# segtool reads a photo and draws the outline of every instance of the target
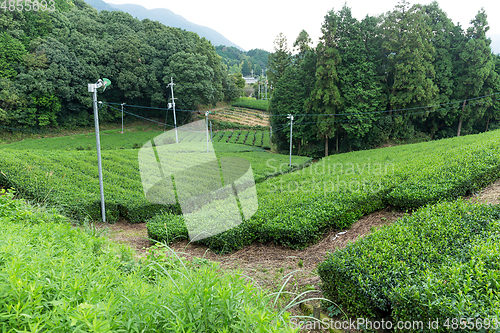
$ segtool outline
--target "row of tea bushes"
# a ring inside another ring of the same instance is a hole
[[[80,220],[88,218],[98,221],[101,217],[100,198],[96,151],[67,151],[63,149],[46,150],[39,147],[44,147],[43,141],[51,139],[30,140],[32,144],[37,144],[36,149],[1,149],[0,166],[0,185],[15,188],[21,196],[37,201],[60,207],[72,218]],[[122,218],[133,223],[142,222],[161,212],[170,211],[174,208],[152,204],[145,199],[139,169],[137,149],[102,150],[103,173],[107,222],[114,222]],[[239,157],[247,159],[251,163],[256,183],[276,175],[274,171],[278,166],[285,173],[293,168],[285,167],[289,156],[269,153],[261,148],[242,145],[213,143],[218,157]],[[297,168],[311,160],[306,157],[293,157]]]
[[[0,183],[6,187],[13,187],[22,197],[59,207],[70,217],[80,220],[87,218],[99,220],[101,215],[100,198],[96,153],[91,151],[33,150],[17,150],[3,149],[0,161]],[[168,210],[168,208],[152,204],[145,199],[138,169],[137,150],[115,150],[102,152],[104,186],[107,221],[114,222],[120,219],[126,219],[133,223],[143,221],[163,211]]]
[[[38,139],[26,139],[22,141],[11,143],[7,145],[0,145],[0,149],[4,148],[21,150],[26,149],[57,150],[96,150],[96,141],[94,132],[89,134],[77,134],[66,136]],[[163,131],[144,131],[140,130],[133,132],[126,130],[122,135],[121,130],[106,130],[100,132],[100,144],[102,150],[123,149],[135,149],[141,147],[142,143],[164,133]]]
[[[101,237],[96,229],[73,228],[65,218],[55,212],[31,208],[19,201],[13,200],[11,195],[0,192],[0,283],[0,328],[5,332],[201,332],[297,332],[290,323],[290,316],[285,311],[282,316],[270,307],[271,297],[255,287],[237,272],[223,274],[217,264],[196,257],[191,261],[182,260],[166,248],[158,247],[151,249],[145,258],[137,262],[131,249],[122,245],[114,244]]]
[[[421,162],[412,162],[399,168],[398,177],[394,179],[397,183],[393,183],[393,188],[387,196],[387,204],[401,208],[417,208],[429,203],[435,203],[443,199],[450,199],[455,198],[476,192],[491,182],[499,178],[500,170],[500,141],[491,135],[484,135],[474,142],[456,139],[450,139],[448,144],[441,146],[447,151],[432,151],[425,155],[418,158]]]
[[[393,147],[368,151],[362,151],[331,156],[298,171],[281,175],[267,180],[257,185],[259,209],[251,219],[234,229],[203,241],[214,250],[230,252],[238,249],[255,241],[266,242],[270,241],[295,248],[303,248],[320,238],[324,231],[332,228],[339,229],[348,228],[360,217],[389,205],[401,208],[414,208],[440,200],[450,200],[474,192],[498,176],[500,162],[499,158],[500,144],[495,131],[484,134],[418,144]],[[277,164],[268,163],[269,167],[278,175],[281,171]]]
[[[421,321],[425,323],[424,331],[432,331],[427,325],[430,319],[439,321],[440,331],[452,331],[452,318],[471,318],[475,320],[500,320],[500,216],[500,206],[474,204],[461,201],[447,202],[428,206],[400,219],[390,226],[384,227],[338,251],[328,254],[326,260],[318,265],[318,272],[322,280],[322,291],[326,297],[338,303],[352,315],[374,317],[389,312],[395,321]],[[449,326],[444,326],[448,319]]]

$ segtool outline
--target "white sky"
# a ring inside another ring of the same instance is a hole
[[[284,33],[288,40],[289,49],[301,30],[306,30],[316,44],[321,33],[321,25],[326,14],[332,8],[336,11],[340,10],[346,0],[313,0],[296,2],[281,0],[272,0],[264,1],[260,0],[246,1],[222,0],[180,0],[176,1],[144,0],[104,0],[109,3],[116,4],[132,3],[144,6],[149,9],[160,8],[166,8],[194,23],[212,28],[247,51],[256,48],[273,52],[273,41],[280,32]],[[500,34],[500,0],[477,0],[473,1],[455,0],[439,0],[439,5],[455,23],[459,22],[465,28],[483,6],[486,11],[490,28],[489,34]],[[399,0],[347,0],[347,6],[351,8],[354,17],[361,19],[368,15],[375,16],[392,10]],[[427,4],[433,1],[427,0],[408,0],[412,4],[416,3]]]

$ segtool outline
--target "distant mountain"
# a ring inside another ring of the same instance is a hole
[[[85,2],[100,11],[102,10],[113,11],[121,11],[126,12],[135,17],[141,20],[148,19],[159,22],[167,26],[179,28],[197,33],[200,37],[204,37],[210,41],[214,46],[222,45],[235,47],[241,50],[244,49],[230,41],[222,35],[213,29],[192,23],[181,16],[174,13],[170,10],[163,8],[149,10],[143,6],[132,4],[126,4],[122,5],[114,4],[109,4],[101,0],[85,0]]]
[[[500,34],[492,34],[487,36],[490,38],[491,38],[492,42],[490,46],[494,54],[499,54],[500,52]]]

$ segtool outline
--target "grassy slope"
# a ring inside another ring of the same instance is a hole
[[[241,332],[261,331],[272,332],[295,332],[292,328],[287,328],[288,314],[278,314],[270,306],[270,296],[257,289],[238,274],[222,274],[216,264],[197,258],[191,262],[182,261],[165,249],[157,248],[140,262],[136,262],[130,248],[108,242],[92,229],[85,230],[71,227],[64,217],[54,212],[32,208],[4,193],[0,193],[0,273],[0,326],[4,331],[91,332],[218,332],[222,331]]]

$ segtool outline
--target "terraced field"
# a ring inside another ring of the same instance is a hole
[[[265,149],[270,149],[270,131],[254,130],[227,130],[225,131],[218,131],[213,137],[213,142],[224,143],[235,143],[242,144],[250,146],[261,147]]]
[[[230,122],[240,125],[249,126],[256,126],[269,127],[269,116],[267,112],[258,110],[240,107],[229,107],[224,109],[220,110],[213,111],[210,115],[210,119],[219,121]]]

